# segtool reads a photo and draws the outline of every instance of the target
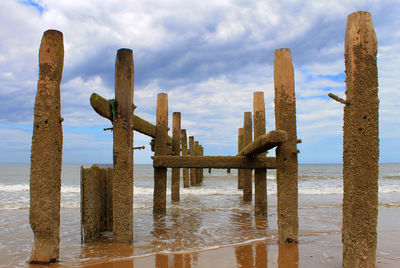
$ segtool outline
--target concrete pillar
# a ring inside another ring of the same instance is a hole
[[[191,156],[195,156],[195,147],[194,136],[189,136],[189,155]],[[196,169],[194,168],[190,168],[190,178],[191,186],[196,186]]]
[[[267,196],[266,173],[266,169],[255,169],[255,215],[266,215],[267,211]],[[266,133],[265,120],[265,113],[264,92],[255,92],[253,99],[253,107],[254,115],[253,113],[254,129],[254,139]]]
[[[48,264],[57,261],[59,257],[60,207],[61,185],[62,151],[63,136],[62,129],[62,121],[60,105],[60,85],[62,77],[64,53],[63,42],[63,36],[61,32],[54,30],[47,30],[42,37],[39,53],[39,75],[37,91],[35,102],[33,132],[31,154],[30,181],[30,212],[29,217],[30,223],[34,236],[34,242],[32,252],[30,259],[30,263]]]
[[[200,184],[203,184],[204,178],[204,168],[201,168],[200,171]],[[200,147],[200,156],[204,156],[204,148],[201,144]]]
[[[129,49],[119,49],[117,53],[115,67],[115,99],[117,104],[116,115],[113,124],[113,156],[114,160],[113,171],[113,237],[115,241],[133,243],[133,131],[132,120],[134,108],[133,102],[134,74],[133,52]]]
[[[181,135],[181,113],[179,112],[174,112],[173,115],[173,120],[172,141],[172,152],[173,154],[178,156],[180,155]],[[175,202],[180,201],[180,169],[178,168],[172,168],[171,181],[171,200]]]
[[[378,114],[379,106],[378,94],[377,53],[377,41],[370,12],[355,12],[348,16],[345,38],[346,103],[344,109],[343,164],[343,185],[344,189],[343,202],[343,228],[342,232],[343,250],[343,267],[375,267],[377,239],[378,191],[379,130],[379,118]]]
[[[246,202],[251,202],[252,200],[252,170],[250,169],[245,169],[242,171],[243,181],[243,201]],[[243,138],[243,148],[252,142],[252,123],[251,112],[245,112],[244,115],[244,124],[243,131],[244,129]]]
[[[243,148],[243,143],[244,129],[243,128],[239,128],[238,131],[238,154],[244,147]],[[243,169],[238,169],[238,189],[243,189]]]
[[[296,118],[296,107],[295,96],[294,73],[290,49],[280,49],[275,51],[274,66],[275,100],[275,120],[276,130],[283,130],[287,132],[288,136],[288,141],[277,147],[276,151],[277,167],[276,175],[277,185],[277,203],[278,225],[278,239],[280,243],[290,243],[298,241],[298,172]]]
[[[189,155],[187,143],[187,136],[186,129],[182,129],[181,132],[181,136],[182,152],[182,156],[186,156]],[[184,188],[188,188],[190,187],[189,174],[189,169],[187,168],[183,168],[182,171],[183,182]]]
[[[155,155],[164,155],[168,154],[168,147],[167,143],[168,137],[168,95],[164,93],[159,93],[157,100],[156,130],[155,145]],[[166,214],[166,192],[167,172],[167,168],[154,168],[154,184],[153,207],[153,214]]]
[[[197,186],[201,184],[201,170],[200,168],[196,168],[196,184]],[[195,141],[195,154],[196,156],[200,156],[201,152],[200,151],[200,145],[198,141]]]
[[[96,165],[91,166],[93,167],[86,168],[81,167],[81,241],[84,242],[94,241],[100,238],[101,232],[108,231],[112,231],[112,168],[100,168]]]

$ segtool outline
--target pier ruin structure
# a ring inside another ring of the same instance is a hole
[[[127,104],[131,118],[131,125],[121,129],[125,134],[120,136],[127,137],[130,132],[137,131],[153,138],[152,142],[154,175],[153,214],[166,214],[167,168],[172,168],[171,198],[173,202],[179,202],[180,176],[180,169],[184,170],[183,187],[195,186],[203,183],[203,168],[232,169],[239,169],[243,175],[243,201],[252,202],[252,169],[255,169],[254,203],[255,214],[259,216],[267,216],[267,202],[266,169],[277,169],[278,193],[278,213],[279,241],[283,243],[298,242],[297,189],[297,148],[296,123],[294,75],[290,49],[280,49],[275,52],[275,98],[276,130],[272,130],[266,133],[264,92],[255,92],[253,98],[253,118],[251,112],[244,112],[243,139],[242,147],[236,156],[204,156],[203,147],[189,135],[189,150],[187,150],[186,130],[181,130],[181,113],[173,112],[172,137],[168,136],[168,97],[166,93],[159,93],[157,97],[157,105],[156,124],[154,125],[133,114],[134,107],[133,103]],[[115,132],[116,125],[114,120],[119,120],[122,109],[117,98],[112,103],[93,92],[90,99],[91,105],[97,113],[113,122]],[[115,189],[113,184],[113,222],[112,226],[114,233],[118,215],[116,208],[119,204],[119,198],[124,198],[124,203],[132,204],[132,194],[131,190],[123,192]],[[121,231],[128,239],[119,238],[114,234],[114,239],[131,243],[132,229]],[[116,133],[114,135],[114,170],[116,162],[124,159],[116,151]],[[126,207],[123,219],[130,223],[134,220],[127,211],[132,209]],[[277,147],[277,157],[265,157],[267,151]],[[94,229],[83,221],[83,232]],[[132,148],[134,145],[126,142],[121,148]],[[117,179],[115,170],[112,180],[115,185]],[[125,50],[119,50],[117,56],[117,63],[119,58],[119,53]],[[125,176],[131,183],[133,178]],[[251,136],[254,128],[254,142]],[[125,63],[133,65],[133,60]],[[129,170],[123,174],[132,174]],[[82,209],[82,215],[88,214]],[[89,207],[82,203],[81,207]],[[132,99],[132,94],[126,98]],[[190,180],[186,174],[190,173]],[[84,186],[86,180],[82,178]],[[122,197],[127,194],[131,197]],[[131,149],[129,157],[133,154]]]
[[[183,187],[202,185],[204,168],[240,169],[239,187],[243,188],[243,200],[249,203],[252,199],[252,185],[251,170],[255,169],[254,210],[257,216],[267,216],[266,169],[276,169],[277,191],[278,243],[298,243],[298,144],[302,141],[297,138],[294,75],[290,49],[275,50],[274,67],[275,109],[275,129],[266,133],[264,92],[255,92],[253,97],[253,115],[245,111],[243,128],[239,129],[238,154],[234,156],[205,156],[201,145],[181,127],[181,113],[173,113],[172,138],[168,134],[168,96],[164,93],[158,94],[156,121],[155,125],[134,114],[134,69],[133,52],[129,49],[121,49],[117,52],[115,68],[115,100],[110,101],[94,93],[90,96],[90,102],[95,111],[113,123],[113,168],[103,170],[97,166],[81,170],[81,221],[83,242],[97,239],[102,231],[113,231],[113,240],[133,244],[133,131],[137,131],[152,138],[154,181],[153,214],[166,214],[166,196],[167,168],[173,168],[172,177],[171,197],[173,202],[179,202],[180,169],[183,170]],[[358,12],[350,15],[348,20],[345,43],[347,100],[331,95],[336,100],[344,104],[344,132],[343,169],[344,177],[343,222],[343,267],[373,267],[375,262],[377,213],[377,188],[379,145],[376,51],[376,39],[370,14],[366,12]],[[56,261],[59,255],[60,199],[61,192],[62,120],[60,112],[60,86],[63,64],[63,34],[54,30],[44,32],[39,54],[39,73],[38,90],[35,103],[35,113],[32,143],[30,191],[30,222],[34,235],[34,242],[30,262],[45,264]],[[276,157],[266,157],[267,151],[276,148]]]

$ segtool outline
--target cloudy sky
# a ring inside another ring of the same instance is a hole
[[[96,114],[89,105],[89,98],[93,91],[109,99],[114,97],[114,68],[116,52],[120,48],[130,48],[134,51],[135,73],[134,103],[138,106],[134,113],[155,124],[155,110],[157,93],[168,92],[170,120],[174,111],[182,112],[182,126],[204,146],[206,155],[235,155],[237,151],[237,129],[243,124],[243,112],[252,111],[253,91],[264,91],[266,107],[267,131],[274,129],[273,98],[273,68],[274,50],[281,48],[291,48],[295,71],[298,137],[304,141],[299,146],[301,163],[340,163],[342,158],[342,126],[343,106],[327,97],[327,93],[332,92],[344,98],[344,38],[347,15],[358,10],[371,12],[378,41],[378,57],[380,116],[380,162],[400,162],[399,150],[400,116],[400,1],[326,0],[258,1],[238,0],[204,1],[158,0],[149,1],[135,0],[104,1],[96,0],[0,0],[0,162],[30,162],[34,99],[38,76],[38,53],[41,37],[46,29],[56,29],[63,32],[65,49],[64,70],[61,89],[64,142],[63,160],[67,163],[112,163],[112,133],[102,129],[111,126],[109,121]],[[146,145],[146,150],[135,151],[135,163],[151,163],[148,137],[135,133],[135,146]]]

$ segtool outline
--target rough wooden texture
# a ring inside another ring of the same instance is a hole
[[[189,136],[189,156],[195,156],[195,143],[194,138],[193,136]],[[190,180],[191,186],[196,186],[196,169],[194,168],[190,168]]]
[[[266,215],[267,211],[267,192],[266,169],[256,169],[255,172],[255,215]],[[265,124],[265,115],[264,92],[255,92],[253,97],[254,135],[254,139],[258,138],[259,136],[264,135],[266,131]]]
[[[111,105],[108,100],[95,93],[93,93],[90,98],[90,103],[93,109],[100,115],[112,121],[112,118]],[[156,126],[147,121],[141,118],[136,115],[132,115],[132,123],[134,130],[146,135],[154,138],[156,134]]]
[[[168,154],[169,149],[167,144],[168,130],[168,95],[164,93],[159,93],[157,100],[156,130],[157,133],[155,139],[155,156],[159,156]],[[153,204],[153,214],[166,214],[166,204],[167,172],[167,168],[160,167],[156,167],[154,170],[154,181]]]
[[[201,171],[200,168],[196,168],[196,184],[198,187],[201,183],[201,173],[200,175]],[[201,156],[200,147],[200,145],[198,141],[195,141],[195,155],[197,156]]]
[[[200,184],[203,184],[204,178],[204,170],[202,167],[200,170]],[[202,146],[200,146],[200,156],[204,156],[204,147]]]
[[[251,202],[252,200],[252,170],[248,169],[246,169],[242,171],[243,181],[243,201],[246,202]],[[252,141],[252,118],[251,112],[245,112],[244,115],[244,123],[243,130],[244,128],[243,139],[243,148],[248,146]]]
[[[280,145],[288,140],[288,136],[286,132],[287,131],[279,130],[273,130],[265,134],[260,136],[243,148],[243,150],[237,155],[246,156],[253,156],[265,153],[269,150]]]
[[[134,108],[133,103],[134,77],[133,51],[129,49],[119,49],[117,52],[115,67],[115,98],[117,105],[115,120],[113,123],[113,156],[114,160],[113,167],[113,237],[115,241],[133,243],[133,134],[132,117]]]
[[[164,156],[153,156],[153,167],[164,168],[172,168],[176,167],[183,168],[209,168],[224,169],[228,168],[241,169],[276,169],[276,162],[275,157],[267,157],[259,156],[255,157],[237,156],[169,156],[164,155]]]
[[[30,212],[29,217],[30,223],[34,236],[34,242],[32,252],[30,259],[30,263],[48,264],[56,261],[59,257],[60,208],[61,182],[62,152],[63,135],[62,130],[62,120],[60,109],[60,85],[62,77],[64,53],[63,42],[63,36],[61,32],[53,30],[47,30],[42,37],[39,53],[39,77],[35,102],[33,132],[31,154],[30,183]]]
[[[239,128],[238,131],[238,154],[243,148],[243,138],[244,130],[243,128]],[[238,169],[238,189],[243,189],[243,171],[242,169]]]
[[[187,136],[186,129],[182,129],[181,132],[181,140],[182,152],[182,156],[187,156],[189,155],[187,143]],[[189,169],[187,168],[183,168],[182,171],[183,182],[184,188],[188,188],[190,187],[189,174]]]
[[[110,194],[112,194],[112,168],[100,168],[96,165],[91,166],[93,167],[87,168],[81,167],[81,231],[82,241],[85,242],[94,241],[100,238],[101,232],[108,231],[112,231],[112,195],[110,199]]]
[[[177,155],[178,156],[180,155],[181,133],[181,113],[179,112],[174,112],[173,115],[173,120],[172,141],[172,151],[173,155]],[[180,169],[178,168],[174,168],[172,169],[171,180],[171,200],[175,202],[180,201]]]
[[[281,144],[276,150],[277,164],[277,197],[278,201],[277,205],[278,221],[278,239],[280,243],[289,243],[298,241],[298,175],[297,144],[296,121],[296,107],[295,98],[294,75],[290,49],[280,49],[275,51],[274,66],[275,100],[275,123],[277,132],[282,130],[287,133],[287,141]]]
[[[343,185],[344,189],[343,204],[343,228],[342,232],[343,250],[343,267],[375,267],[377,238],[378,172],[379,148],[379,119],[378,112],[379,108],[378,91],[377,58],[377,41],[370,13],[366,12],[356,12],[348,16],[345,39],[346,102],[351,103],[344,107],[343,165]]]

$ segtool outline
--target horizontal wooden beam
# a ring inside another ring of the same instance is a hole
[[[112,121],[112,117],[111,106],[108,100],[95,93],[93,93],[90,98],[90,103],[94,110],[100,115]],[[143,119],[136,115],[133,115],[132,120],[133,129],[136,131],[153,138],[156,136],[156,126],[149,122]],[[170,146],[172,143],[172,138],[169,136],[167,142]]]
[[[288,137],[286,132],[282,130],[275,130],[271,131],[266,134],[262,135],[257,138],[252,142],[249,144],[238,153],[238,156],[255,156],[264,153],[273,148],[287,141]]]
[[[134,115],[132,119],[132,123],[134,130],[143,134],[154,138],[156,135],[156,126],[147,121],[143,119],[138,116]],[[170,137],[171,141],[172,143],[172,139]]]
[[[276,169],[276,161],[275,157],[267,157],[259,156],[255,157],[237,156],[172,156],[158,155],[152,157],[153,161],[153,167],[164,168],[209,168],[224,169],[228,168],[247,169],[253,169],[257,168],[264,169]]]

